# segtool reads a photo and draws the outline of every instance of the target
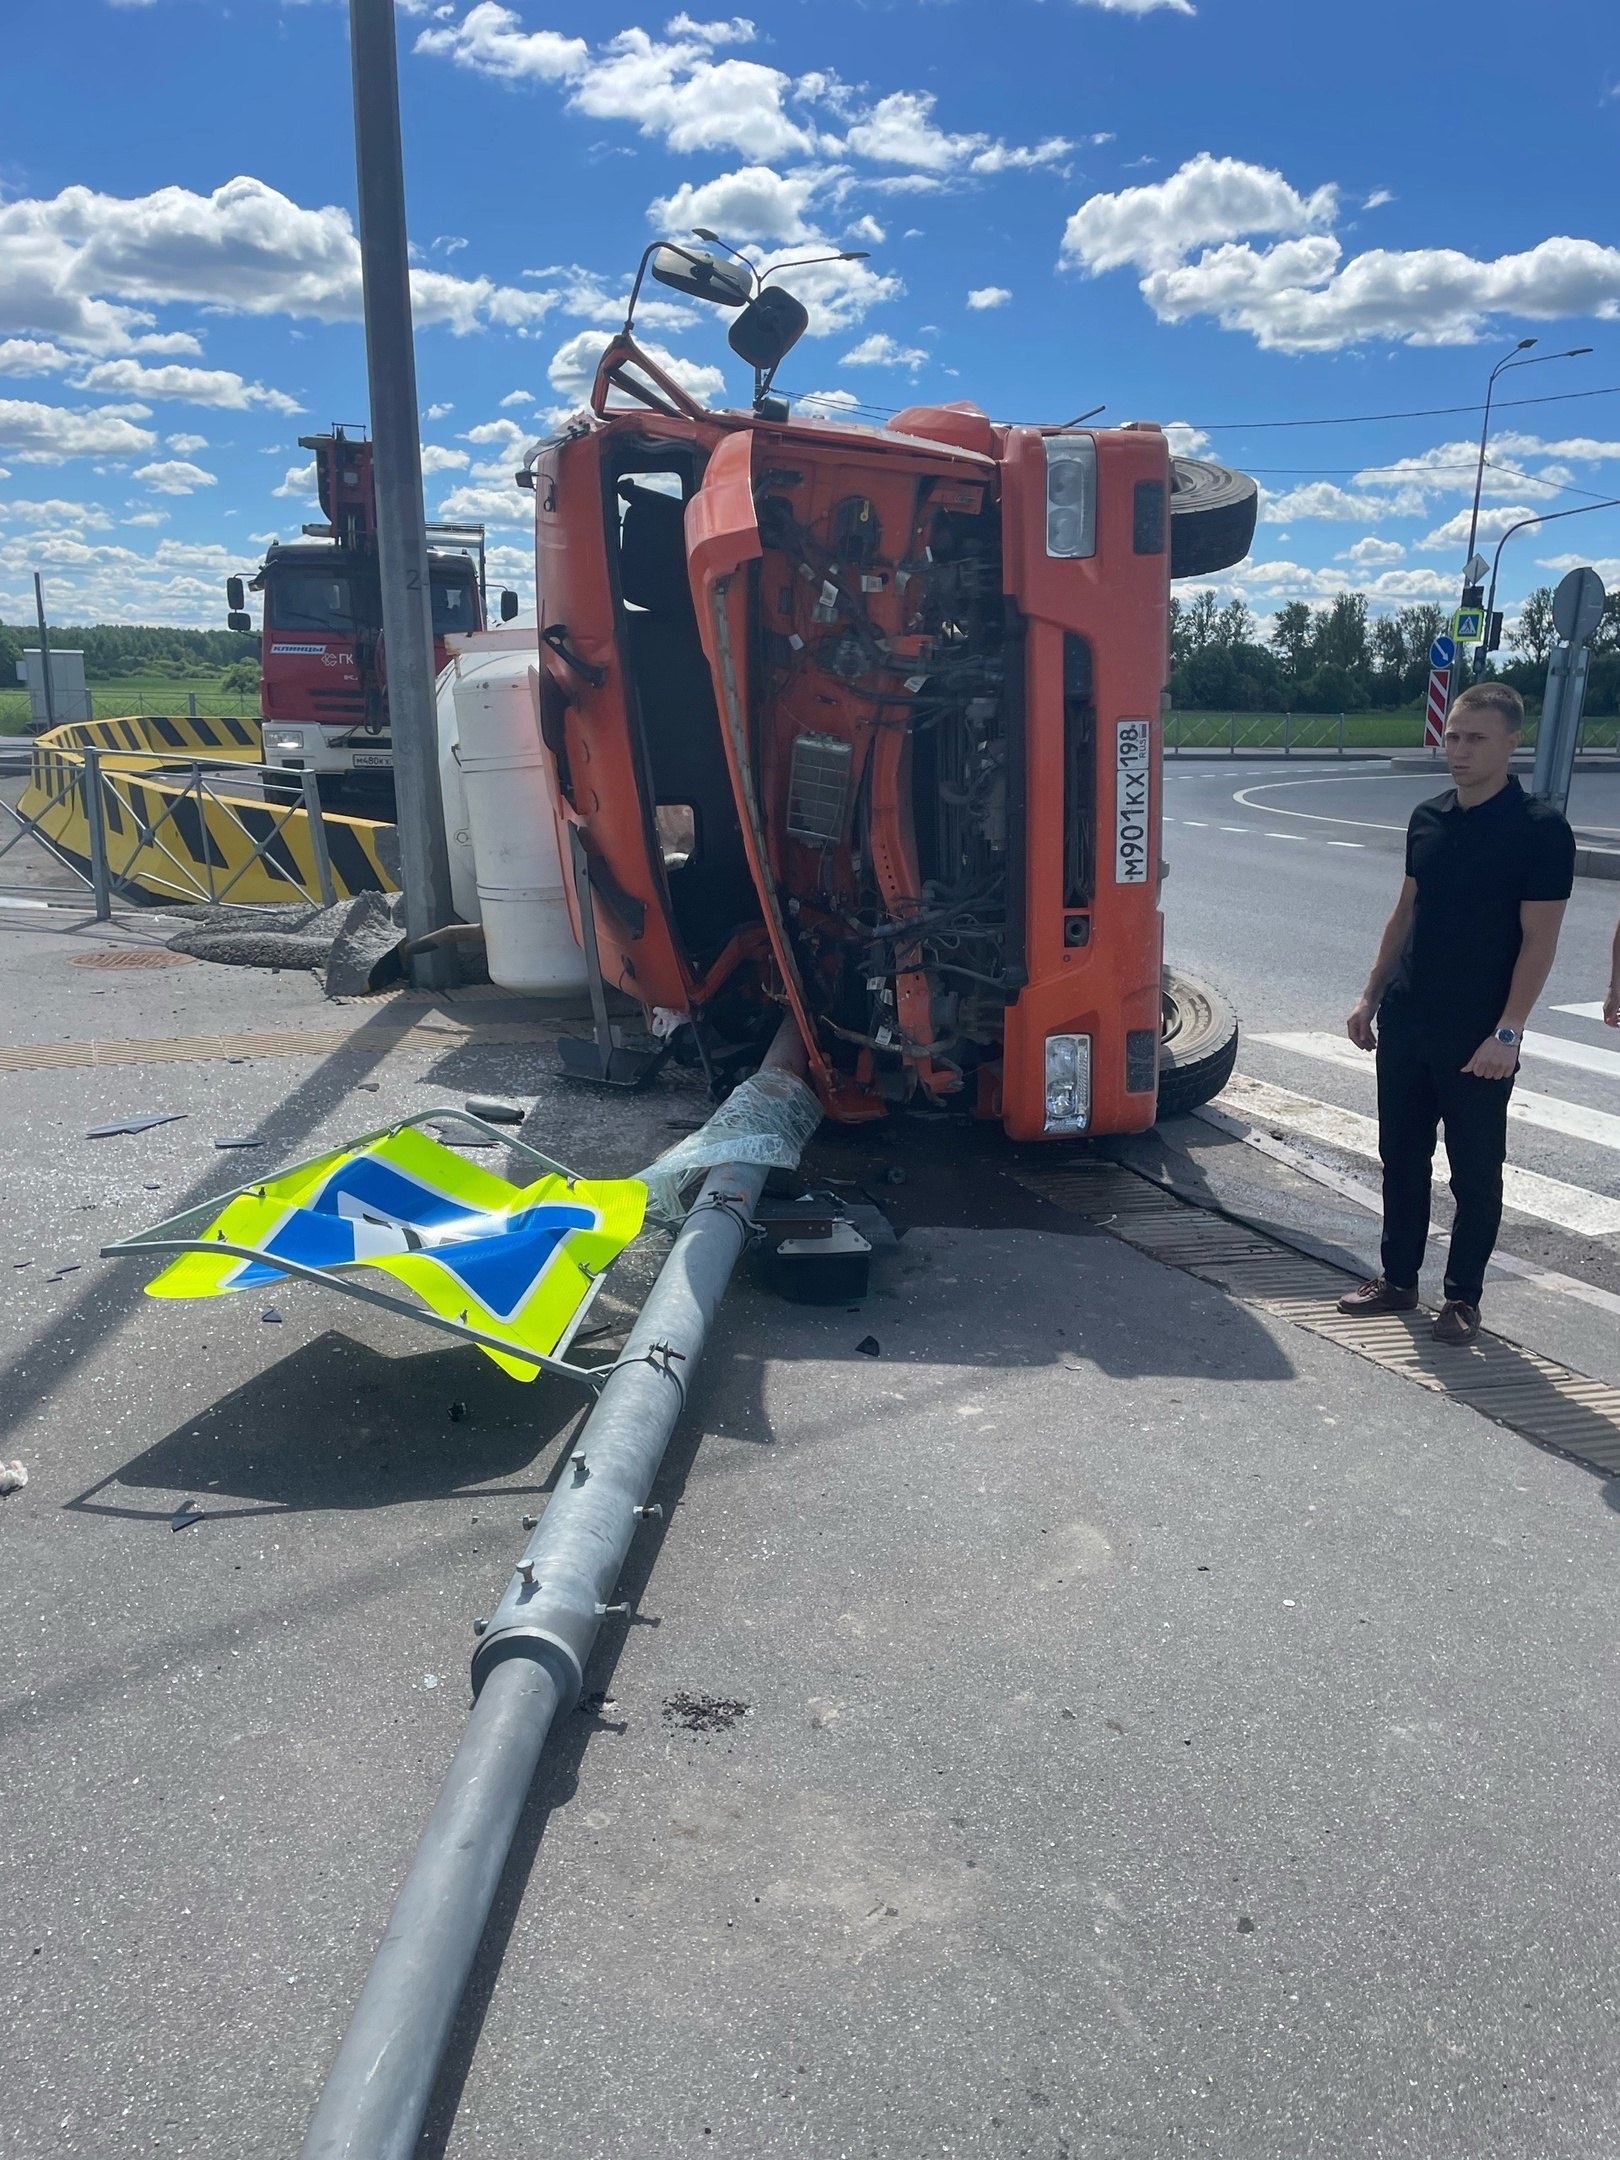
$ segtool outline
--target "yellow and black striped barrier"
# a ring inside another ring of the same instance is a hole
[[[59,855],[88,877],[94,861],[85,775],[87,749],[94,752],[106,866],[113,884],[154,900],[267,904],[325,897],[319,851],[306,810],[248,795],[221,761],[258,768],[263,754],[259,724],[247,718],[141,716],[64,724],[37,739],[18,812]],[[389,867],[394,828],[386,823],[322,812],[319,820],[333,899],[398,888]]]

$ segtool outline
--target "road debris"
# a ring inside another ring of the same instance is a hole
[[[167,1123],[179,1121],[186,1117],[188,1113],[161,1113],[114,1122],[88,1130],[85,1137],[95,1139],[130,1134],[136,1134]]]
[[[715,1698],[704,1694],[679,1691],[665,1700],[663,1708],[664,1720],[692,1733],[709,1733],[729,1730],[741,1719],[750,1714],[750,1704],[739,1699]]]
[[[515,1125],[524,1123],[526,1112],[518,1106],[497,1100],[481,1098],[469,1098],[464,1105],[466,1112],[492,1124],[508,1124]]]
[[[25,1487],[28,1482],[28,1470],[19,1458],[0,1463],[0,1495],[9,1494]]]
[[[192,1498],[188,1498],[177,1508],[170,1521],[171,1532],[179,1532],[205,1519],[205,1512],[199,1502]]]
[[[859,1341],[855,1347],[857,1354],[875,1358],[881,1355],[881,1345],[875,1336],[868,1334]]]

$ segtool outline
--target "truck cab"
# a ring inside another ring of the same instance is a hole
[[[758,371],[752,411],[702,408],[624,331],[606,349],[588,408],[532,458],[540,606],[540,729],[554,768],[559,836],[579,938],[608,986],[641,1002],[651,1043],[689,1025],[705,1060],[792,1013],[826,1114],[856,1122],[908,1104],[995,1119],[1018,1142],[1143,1130],[1159,1114],[1166,1066],[1180,1061],[1186,1097],[1192,1034],[1162,964],[1160,763],[1171,579],[1241,560],[1254,526],[1257,493],[1247,477],[1175,457],[1160,427],[1000,426],[971,403],[913,407],[881,427],[796,415],[769,388],[773,343],[806,312],[777,286],[716,294],[738,272],[668,243],[652,259],[655,278],[742,311],[730,342]],[[1223,1085],[1235,1053],[1235,1026],[1201,1052],[1197,1100]],[[598,1017],[597,1078],[630,1072],[636,1054]]]
[[[228,581],[229,627],[246,630],[245,590],[263,595],[261,715],[265,763],[288,774],[286,782],[267,781],[267,792],[289,798],[298,792],[306,770],[322,775],[324,795],[356,797],[383,818],[393,816],[392,769],[371,443],[360,430],[337,424],[326,434],[298,440],[315,455],[317,489],[325,521],[306,525],[299,541],[271,544],[259,573],[248,583]],[[485,628],[485,531],[483,525],[433,525],[428,532],[435,670],[447,665],[446,637]],[[503,619],[516,609],[515,597],[502,595]]]

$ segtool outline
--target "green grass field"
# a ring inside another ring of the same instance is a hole
[[[1423,723],[1421,714],[1408,710],[1376,710],[1342,715],[1254,713],[1173,712],[1166,721],[1165,747],[1172,756],[1177,749],[1232,752],[1237,755],[1259,750],[1276,751],[1286,748],[1298,754],[1361,750],[1422,749]],[[1586,714],[1583,724],[1581,743],[1587,749],[1614,749],[1620,741],[1620,719]],[[1528,746],[1536,740],[1537,720],[1529,719],[1523,739]]]
[[[188,713],[188,696],[194,696],[198,715],[257,716],[258,698],[222,690],[220,675],[201,674],[181,680],[168,676],[137,677],[90,684],[96,718],[144,714],[181,715]],[[0,688],[0,736],[23,733],[30,714],[28,692],[21,688]]]

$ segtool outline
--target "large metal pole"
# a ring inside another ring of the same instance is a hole
[[[388,699],[407,937],[413,946],[452,919],[448,858],[438,786],[431,603],[425,531],[398,94],[394,0],[349,0],[361,251]],[[418,986],[439,986],[454,979],[454,954],[448,945],[414,951],[409,963]]]
[[[53,730],[56,725],[49,639],[41,577],[37,570],[33,575],[36,603],[36,609],[47,731]]]
[[[576,1444],[571,1462],[482,1637],[472,1665],[477,1698],[457,1754],[411,1865],[302,2148],[302,2160],[411,2160],[433,2086],[538,1759],[553,1720],[575,1704],[601,1620],[609,1611],[619,1575],[731,1273],[750,1233],[749,1218],[768,1173],[763,1167],[727,1165],[710,1173]],[[792,1021],[786,1021],[766,1067],[802,1074],[805,1055]]]

